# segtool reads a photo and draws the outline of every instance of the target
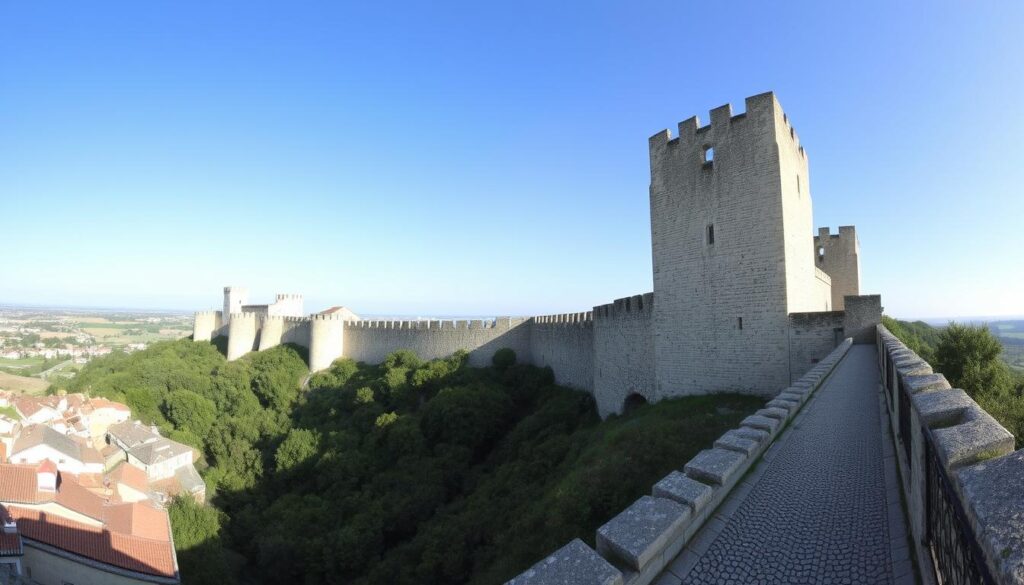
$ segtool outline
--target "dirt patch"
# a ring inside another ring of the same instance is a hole
[[[39,395],[43,394],[50,384],[49,382],[38,378],[19,376],[0,372],[0,389],[28,394]]]

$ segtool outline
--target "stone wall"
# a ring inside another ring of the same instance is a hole
[[[228,327],[228,338],[227,359],[231,361],[237,359],[258,348],[258,336],[261,319],[256,313],[236,313],[231,315]]]
[[[844,312],[840,311],[804,313],[794,313],[790,315],[789,349],[790,375],[793,380],[797,379],[828,355],[845,337],[843,328]]]
[[[491,321],[476,320],[466,321],[435,320],[431,321],[359,321],[347,323],[344,329],[345,356],[355,360],[370,363],[379,363],[390,353],[398,349],[410,349],[423,359],[443,358],[461,349],[469,351],[469,364],[477,367],[489,366],[494,352],[506,347],[514,350],[520,359],[530,359],[530,328],[528,319],[502,317]]]
[[[746,113],[734,116],[729,105],[711,110],[711,124],[701,127],[696,116],[679,124],[679,136],[673,139],[667,130],[649,138],[651,173],[650,196],[654,289],[657,299],[654,312],[656,392],[660,397],[722,391],[767,394],[789,383],[787,338],[788,312],[825,309],[812,306],[814,293],[814,269],[809,240],[812,232],[805,154],[773,94],[768,93],[746,99]],[[706,160],[709,149],[713,150],[713,161]]]
[[[551,367],[559,384],[589,391],[594,387],[594,314],[589,312],[561,314],[534,317],[529,324],[529,353],[519,358],[540,367]]]
[[[195,313],[193,327],[193,341],[210,341],[217,336],[222,327],[222,313],[219,311],[203,311]]]
[[[967,562],[957,563],[972,567],[977,573],[968,575],[969,582],[982,582],[986,571],[996,583],[1007,584],[1024,582],[1024,501],[1020,491],[1024,481],[1024,451],[1014,452],[1015,438],[962,390],[952,388],[946,379],[881,325],[876,325],[879,362],[890,422],[896,442],[896,456],[913,544],[919,567],[925,574],[925,582],[950,582],[952,576],[944,564],[933,564],[933,548],[941,559],[949,546],[942,543],[941,536],[954,534],[957,527],[963,530],[962,548]],[[972,554],[970,540],[977,542],[978,556]],[[955,512],[956,507],[962,509],[962,517]],[[943,528],[929,529],[929,524]]]
[[[311,371],[316,372],[329,368],[334,361],[344,355],[344,348],[346,323],[342,315],[336,314],[315,314],[309,317],[309,366]]]
[[[594,308],[593,392],[601,417],[622,412],[625,400],[631,395],[636,394],[644,397],[645,401],[654,402],[659,398],[654,386],[654,341],[653,318],[655,305],[653,292],[615,300],[611,303]]]

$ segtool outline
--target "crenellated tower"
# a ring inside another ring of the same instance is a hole
[[[224,289],[224,306],[222,314],[223,325],[230,325],[231,314],[240,313],[243,311],[242,307],[247,303],[248,295],[248,289],[243,287],[231,286],[226,286]]]
[[[819,233],[814,239],[814,253],[817,267],[829,275],[831,279],[832,310],[845,310],[844,297],[848,295],[853,296],[859,295],[860,276],[859,253],[859,243],[854,226],[840,226],[837,234],[830,234],[829,227],[819,228]]]
[[[789,383],[787,336],[789,312],[827,311],[826,295],[813,293],[824,286],[818,283],[809,242],[813,229],[807,158],[797,136],[772,92],[746,98],[746,112],[734,116],[729,104],[712,110],[710,124],[702,126],[696,116],[679,124],[678,138],[663,130],[649,139],[651,170],[650,196],[653,258],[656,391],[657,397],[718,391],[767,392]]]

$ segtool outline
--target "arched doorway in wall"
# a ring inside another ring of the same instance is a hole
[[[634,392],[628,395],[624,401],[622,410],[623,414],[627,414],[640,406],[647,404],[648,400],[643,395]]]

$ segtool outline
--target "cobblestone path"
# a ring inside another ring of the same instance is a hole
[[[855,345],[783,434],[769,450],[754,472],[739,484],[703,528],[657,580],[660,585],[833,583],[840,584],[914,583],[914,576],[906,552],[904,520],[898,497],[891,440],[880,423],[879,378],[874,346]]]

